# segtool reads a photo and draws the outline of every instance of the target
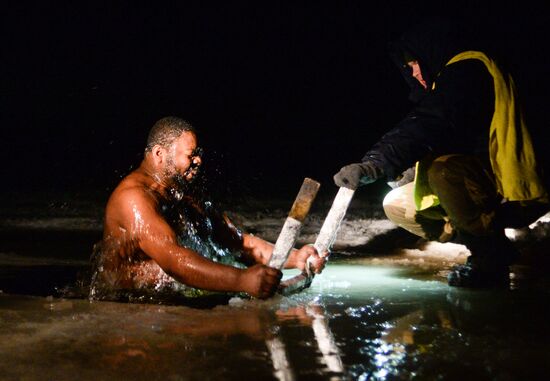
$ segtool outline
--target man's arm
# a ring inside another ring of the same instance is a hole
[[[312,245],[304,245],[300,250],[293,249],[289,256],[285,266],[286,269],[295,268],[305,271],[308,259],[310,256],[314,258],[311,262],[313,272],[319,273],[323,270],[326,260],[320,257],[315,249]],[[246,256],[255,263],[266,264],[268,263],[273,251],[274,245],[258,237],[248,234],[243,234],[243,249],[245,256]]]
[[[140,249],[153,260],[168,274],[180,282],[193,287],[217,291],[237,292],[242,291],[246,292],[253,296],[263,298],[273,295],[279,283],[281,276],[280,271],[261,265],[257,265],[244,270],[216,263],[205,258],[193,250],[179,246],[177,242],[176,234],[156,209],[156,199],[140,189],[128,189],[120,195],[113,206],[120,214],[120,224],[134,236]]]
[[[488,145],[488,131],[494,111],[494,91],[493,79],[482,63],[475,60],[465,60],[448,66],[443,70],[437,80],[437,87],[428,93],[414,109],[391,130],[382,136],[363,157],[362,162],[369,162],[380,168],[389,180],[394,180],[405,170],[413,166],[415,162],[431,154],[438,156],[447,153],[461,153],[470,154],[486,152]]]

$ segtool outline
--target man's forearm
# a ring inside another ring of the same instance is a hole
[[[298,268],[299,260],[298,255],[299,251],[296,249],[292,249],[292,250],[285,264],[284,268],[287,269],[291,269]]]
[[[274,245],[260,238],[246,233],[243,238],[243,247],[246,253],[254,263],[258,263],[267,265],[273,252]],[[286,269],[299,268],[300,259],[298,256],[299,251],[293,248],[284,267]]]
[[[183,284],[193,287],[215,291],[225,291],[232,292],[245,291],[242,287],[242,283],[243,270],[230,266],[220,264],[207,259],[192,250],[180,247],[176,245],[166,245],[163,249],[165,254],[161,255],[150,255],[165,272]]]
[[[193,260],[189,261],[183,265],[177,265],[174,270],[168,269],[168,274],[172,276],[184,284],[192,287],[216,291],[234,292],[245,291],[242,287],[242,283],[241,279],[243,274],[243,270],[230,266],[220,264],[210,261],[199,256],[198,260]]]
[[[273,252],[274,245],[258,237],[254,236],[250,234],[243,234],[243,249],[244,253],[253,263],[257,263],[267,265],[271,256]]]
[[[276,289],[280,281],[282,274],[279,270],[271,268],[261,264],[257,264],[246,269],[241,269],[216,263],[202,257],[196,252],[186,249],[181,248],[179,253],[175,255],[169,255],[172,259],[166,268],[167,273],[183,283],[195,287],[214,291],[235,292],[245,292],[254,297],[264,298],[272,296]]]

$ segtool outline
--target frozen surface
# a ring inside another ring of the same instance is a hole
[[[74,281],[76,272],[86,269],[92,245],[100,234],[101,221],[86,215],[12,218],[1,225],[0,266],[0,343],[0,375],[2,380],[85,380],[118,379],[147,380],[271,379],[275,380],[316,379],[390,380],[395,379],[544,379],[550,370],[547,358],[549,312],[545,309],[550,292],[550,278],[547,274],[550,220],[548,215],[527,229],[506,232],[522,251],[522,258],[512,269],[512,287],[508,289],[468,290],[447,287],[445,276],[451,265],[466,260],[469,251],[462,245],[421,242],[395,227],[373,206],[355,205],[343,221],[331,259],[323,274],[316,276],[311,288],[299,294],[262,301],[233,297],[197,306],[94,302],[69,294],[61,298],[55,290]],[[257,211],[237,207],[230,215],[242,229],[275,241],[288,211],[281,207]],[[321,208],[311,214],[304,224],[299,244],[314,242],[327,210]],[[88,228],[87,218],[91,218],[96,225]],[[285,277],[296,273],[286,270]]]
[[[449,288],[439,276],[393,265],[371,265],[363,260],[342,260],[330,264],[324,273],[316,277],[311,288],[300,294],[263,301],[234,298],[227,304],[205,309],[166,305],[92,302],[86,300],[0,294],[0,371],[2,379],[63,380],[131,379],[136,380],[165,379],[331,379],[451,379],[466,376],[472,379],[540,379],[550,370],[546,361],[549,313],[542,307],[549,295],[545,289],[490,290],[474,291]]]

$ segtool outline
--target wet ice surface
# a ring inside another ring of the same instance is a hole
[[[508,232],[523,249],[523,260],[513,267],[512,290],[468,290],[447,287],[445,275],[451,265],[465,261],[468,252],[462,245],[422,243],[397,230],[376,211],[360,212],[352,210],[343,225],[335,245],[336,252],[323,274],[316,276],[311,288],[299,294],[263,301],[234,298],[207,308],[145,304],[103,302],[47,296],[53,285],[45,281],[53,277],[57,279],[82,267],[91,252],[89,242],[96,236],[84,234],[86,227],[75,233],[55,219],[55,229],[48,225],[48,219],[32,220],[32,243],[28,233],[4,234],[0,254],[0,280],[18,276],[17,287],[0,293],[0,379],[41,379],[71,380],[126,379],[140,380],[267,379],[360,379],[365,380],[418,379],[542,379],[549,372],[547,344],[550,313],[546,311],[550,281],[545,269],[549,223],[544,219],[530,230]],[[286,210],[270,212],[235,212],[234,217],[244,228],[273,241],[280,230]],[[305,223],[300,242],[312,242],[322,223],[323,213],[313,213]],[[20,292],[39,296],[17,295],[22,286],[34,284],[31,292]]]
[[[328,379],[332,376],[351,379],[456,379],[466,377],[473,379],[537,379],[547,373],[547,321],[550,316],[543,307],[549,292],[541,290],[500,291],[496,290],[474,291],[451,289],[439,277],[419,276],[406,268],[379,266],[363,266],[362,261],[341,260],[331,264],[306,292],[288,297],[277,297],[268,301],[232,299],[226,304],[209,309],[145,304],[90,302],[80,299],[0,295],[0,370],[3,379],[54,379],[58,380],[127,379],[145,380],[154,379]]]

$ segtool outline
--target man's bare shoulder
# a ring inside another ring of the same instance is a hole
[[[123,179],[115,189],[109,199],[106,209],[105,222],[107,226],[118,225],[125,225],[124,221],[129,217],[133,219],[136,213],[142,212],[145,210],[156,210],[159,202],[159,196],[155,191],[154,182],[146,176],[136,171],[134,171]]]
[[[109,203],[114,202],[124,202],[133,200],[138,201],[145,201],[157,202],[157,196],[155,192],[153,181],[149,178],[138,172],[134,171],[123,179],[115,189],[110,198]]]

